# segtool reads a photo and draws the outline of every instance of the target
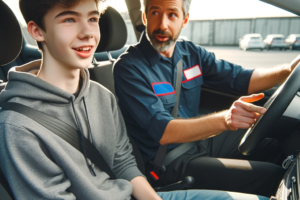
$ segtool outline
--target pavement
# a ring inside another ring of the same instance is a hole
[[[245,68],[269,68],[280,65],[280,64],[289,63],[300,54],[300,50],[279,50],[275,49],[269,50],[252,50],[244,51],[239,49],[239,47],[212,46],[202,46],[207,50],[214,53],[218,59],[222,59],[230,62],[236,64],[240,65]]]

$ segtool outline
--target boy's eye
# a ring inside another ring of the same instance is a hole
[[[98,24],[99,18],[92,18],[88,21],[93,22],[97,22]]]
[[[70,18],[65,20],[64,21],[64,22],[71,23],[75,21],[74,19]]]

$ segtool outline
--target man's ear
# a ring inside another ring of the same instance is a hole
[[[187,25],[189,21],[189,12],[184,19],[182,26],[182,28],[185,28]]]
[[[43,32],[42,30],[35,22],[31,21],[27,24],[27,29],[32,38],[38,42],[43,42],[44,40]]]
[[[145,26],[146,26],[146,21],[147,21],[145,12],[143,12],[142,15],[142,21]]]

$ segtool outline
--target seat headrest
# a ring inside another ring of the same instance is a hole
[[[111,7],[107,7],[105,11],[101,16],[99,22],[101,37],[98,47],[96,50],[96,52],[110,51],[117,50],[121,48],[126,44],[127,38],[127,30],[126,25],[122,17],[115,9]]]
[[[0,66],[6,65],[16,59],[21,51],[22,46],[23,42],[23,39],[20,27],[17,19],[14,14],[11,10],[4,2],[0,0]]]

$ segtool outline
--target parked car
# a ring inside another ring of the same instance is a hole
[[[289,49],[293,50],[294,49],[300,48],[300,34],[292,34],[288,36],[285,41],[287,44]]]
[[[261,34],[257,34],[257,33],[255,34],[247,34],[243,36],[243,37],[239,39],[239,45],[240,49],[244,50],[245,51],[249,49],[259,49],[263,50],[263,49],[265,46],[263,42]]]
[[[274,48],[278,48],[284,50],[284,49],[288,49],[288,45],[285,41],[284,39],[284,35],[280,34],[270,34],[265,37],[264,41],[263,41],[265,45],[265,49],[270,50],[268,49]]]

